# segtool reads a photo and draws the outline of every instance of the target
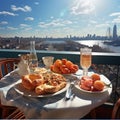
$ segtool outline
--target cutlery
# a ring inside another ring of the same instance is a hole
[[[72,89],[74,85],[72,84],[71,83],[67,90],[65,96],[65,101],[69,100],[71,97],[74,98],[74,94],[72,93]]]
[[[70,98],[71,101],[75,98],[75,94],[73,93]]]

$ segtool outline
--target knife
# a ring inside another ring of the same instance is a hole
[[[70,99],[72,94],[72,90],[73,84],[70,84],[70,85],[67,90],[65,96],[65,100],[69,100]]]

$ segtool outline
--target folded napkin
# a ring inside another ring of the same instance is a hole
[[[18,65],[18,74],[21,76],[27,74],[31,73],[30,72],[30,70],[28,64],[26,60],[21,60],[19,64]]]

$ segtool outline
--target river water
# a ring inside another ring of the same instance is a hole
[[[75,42],[79,42],[78,43],[86,45],[92,47],[94,45],[98,45],[103,48],[106,48],[111,51],[118,53],[120,53],[120,46],[115,46],[104,44],[104,40],[75,40]],[[47,43],[63,43],[66,41],[59,40],[61,41],[54,40],[50,41],[46,40]],[[110,40],[109,39],[109,41],[110,41]]]
[[[81,44],[87,45],[91,47],[94,45],[99,45],[100,47],[109,49],[111,51],[118,53],[120,53],[120,46],[115,46],[104,44],[104,41],[102,40],[84,40],[80,41],[75,41]]]

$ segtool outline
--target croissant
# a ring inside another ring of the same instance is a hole
[[[36,94],[40,95],[51,94],[57,92],[66,86],[67,83],[65,77],[59,74],[54,73],[52,72],[48,72],[50,73],[37,74],[35,73],[22,76],[22,84],[26,89],[30,90],[34,90]]]
[[[50,85],[46,84],[40,85],[35,88],[35,92],[40,95],[47,94],[49,94],[57,92],[66,86],[66,82],[61,82],[59,85],[55,86]]]
[[[30,74],[22,76],[22,83],[25,88],[29,90],[31,90],[35,89],[35,87],[44,83],[45,82],[42,76],[43,75],[37,74]]]
[[[60,90],[65,87],[67,83],[65,82],[61,82],[60,84],[56,86],[55,92],[56,92]]]
[[[46,84],[42,84],[44,85],[40,85],[35,88],[35,91],[36,93],[41,95],[50,93],[54,93],[56,88],[57,87]]]

